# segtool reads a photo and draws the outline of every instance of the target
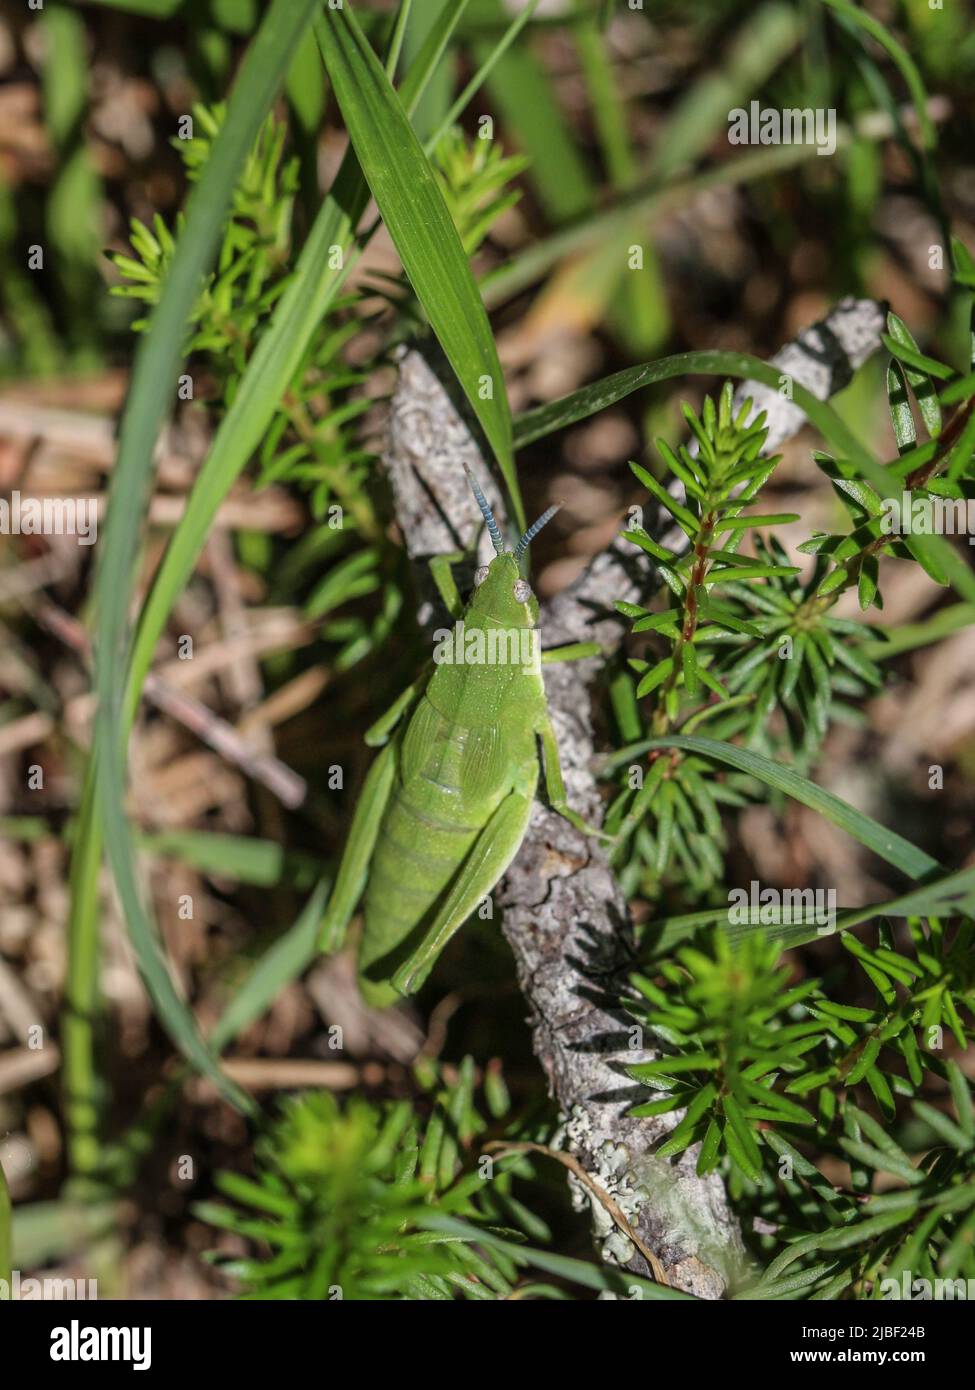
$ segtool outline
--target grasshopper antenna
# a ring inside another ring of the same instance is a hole
[[[519,560],[532,540],[560,509],[562,504],[555,504],[547,509],[528,529],[519,541],[514,552],[515,559]]]
[[[470,468],[465,465],[465,470],[486,525],[496,552],[499,556],[504,553],[504,541],[500,530],[489,505]]]

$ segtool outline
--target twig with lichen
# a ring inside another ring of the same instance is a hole
[[[693,1148],[672,1164],[656,1158],[653,1152],[680,1115],[638,1119],[627,1113],[634,1093],[623,1067],[655,1054],[640,1051],[632,1020],[616,1004],[632,963],[632,934],[625,897],[597,840],[582,835],[551,809],[537,801],[523,846],[497,891],[505,936],[514,953],[519,981],[530,1010],[534,1048],[564,1118],[559,1140],[639,1237],[634,1243],[603,1203],[592,1200],[579,1180],[570,1176],[579,1205],[590,1203],[595,1234],[603,1257],[642,1275],[653,1273],[639,1246],[656,1252],[671,1286],[708,1298],[723,1296],[743,1258],[741,1237],[719,1176],[698,1177]],[[502,523],[504,503],[491,481],[471,425],[444,385],[450,373],[413,347],[401,351],[385,459],[394,493],[396,511],[422,594],[420,621],[432,628],[437,604],[426,578],[425,558],[472,546],[482,521],[466,482],[464,466],[475,468]],[[573,586],[543,606],[540,623],[546,647],[593,639],[608,653],[620,643],[624,626],[613,600],[644,598],[653,581],[644,555],[626,541],[619,540],[594,559]],[[880,344],[884,309],[874,302],[845,300],[772,360],[823,400],[848,382],[852,373]],[[595,659],[545,667],[546,690],[570,804],[592,823],[600,819],[601,802],[591,765],[594,753],[589,689],[600,663]],[[766,411],[772,449],[799,428],[804,418],[788,397],[745,382],[737,396]]]

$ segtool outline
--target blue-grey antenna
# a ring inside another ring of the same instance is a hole
[[[504,546],[503,537],[489,505],[470,468],[465,465],[465,470],[497,554],[500,555],[504,553]]]
[[[515,558],[519,560],[529,544],[540,531],[561,508],[561,504],[555,504],[547,509],[528,529],[519,541],[514,552]]]

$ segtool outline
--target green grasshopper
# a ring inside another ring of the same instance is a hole
[[[539,777],[538,739],[542,746],[546,790],[551,806],[581,831],[591,830],[568,805],[541,672],[541,662],[597,655],[599,645],[580,643],[541,654],[538,645],[538,603],[519,565],[529,543],[559,508],[551,507],[526,531],[513,551],[508,549],[486,499],[468,469],[468,475],[497,555],[477,571],[470,603],[464,608],[445,555],[430,563],[434,579],[455,625],[445,649],[468,659],[440,661],[421,675],[365,735],[368,745],[385,745],[368,771],[321,933],[321,949],[334,952],[364,890],[364,923],[359,952],[359,982],[365,999],[381,1007],[420,988],[448,941],[493,889],[515,856],[526,833]]]

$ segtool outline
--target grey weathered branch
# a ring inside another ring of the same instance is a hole
[[[503,930],[516,958],[519,981],[530,1010],[534,1047],[564,1118],[562,1142],[618,1204],[643,1242],[656,1252],[672,1285],[703,1297],[721,1298],[744,1258],[740,1233],[719,1176],[697,1177],[693,1151],[668,1164],[653,1153],[677,1116],[636,1119],[625,1114],[636,1092],[623,1067],[654,1054],[641,1050],[638,1032],[615,1004],[632,963],[632,933],[625,899],[599,842],[578,832],[541,802],[536,802],[525,842],[496,895],[504,913]],[[482,524],[464,475],[463,464],[474,467],[501,519],[505,508],[482,457],[475,428],[442,384],[450,374],[414,348],[401,354],[386,458],[399,520],[410,556],[416,561],[471,545]],[[572,587],[543,606],[541,623],[544,646],[595,639],[608,651],[620,642],[623,628],[612,601],[644,598],[654,582],[641,551],[619,540],[590,564]],[[872,301],[846,300],[772,360],[823,399],[848,382],[850,374],[879,346],[883,310]],[[589,687],[601,663],[597,659],[545,667],[546,687],[570,803],[597,824],[602,808],[592,767],[594,749]],[[591,1203],[593,1227],[604,1258],[641,1274],[648,1273],[644,1259],[598,1203]],[[768,412],[772,448],[798,429],[803,418],[789,399],[747,382],[738,391]],[[420,619],[431,625],[436,607],[422,564],[416,576],[424,595]],[[579,1206],[591,1204],[581,1185],[570,1177]]]

